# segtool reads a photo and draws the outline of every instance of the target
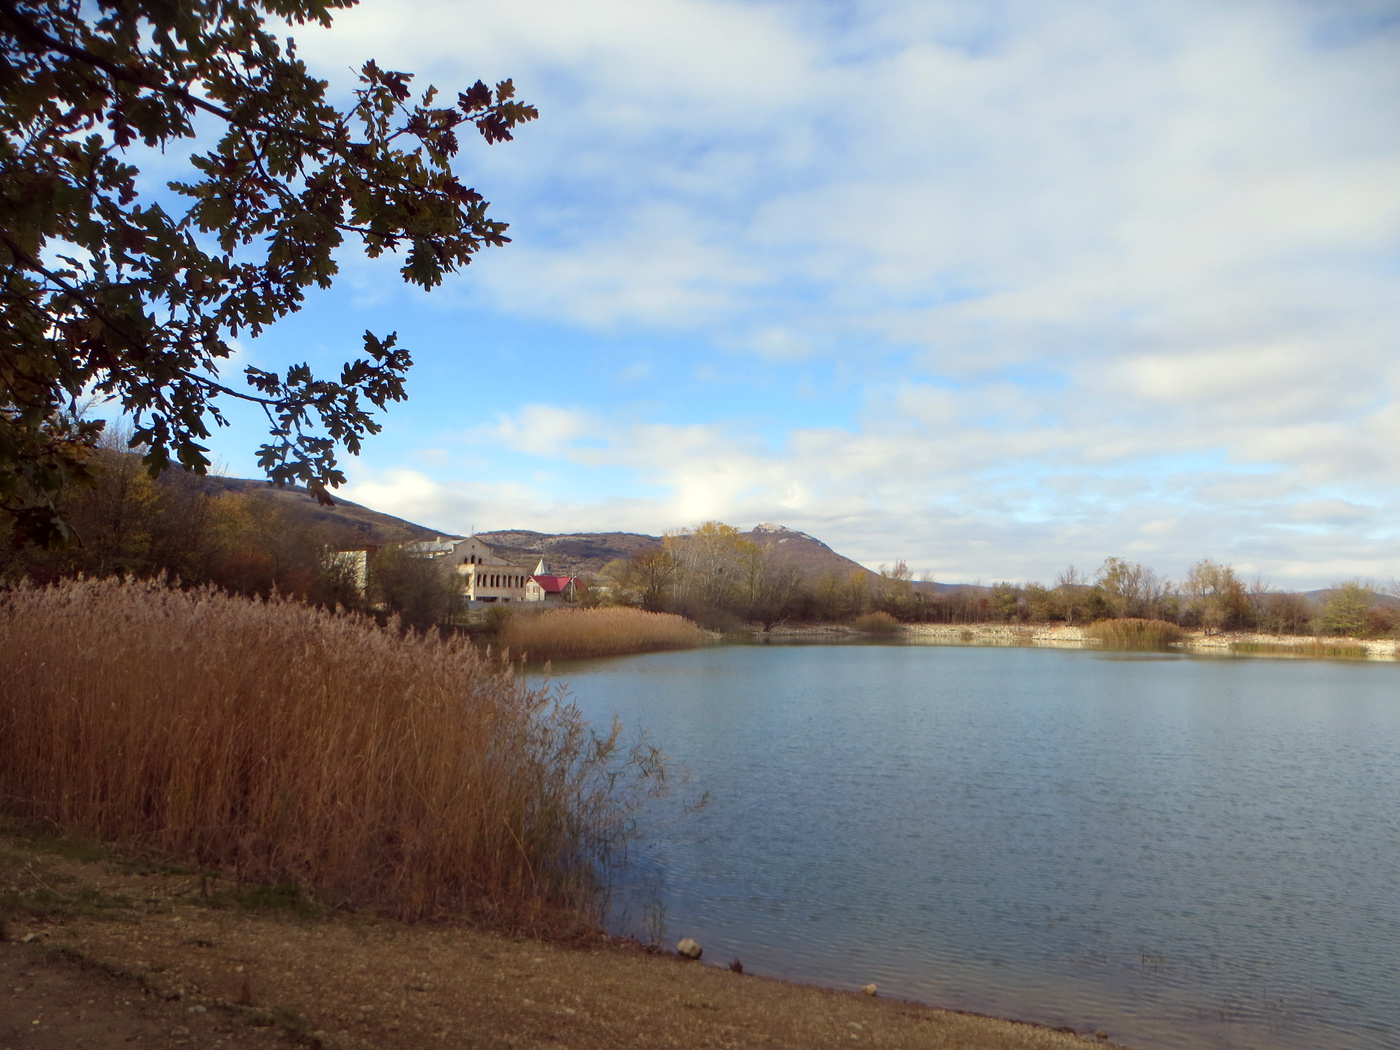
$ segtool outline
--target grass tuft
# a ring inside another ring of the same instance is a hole
[[[1085,628],[1084,634],[1086,638],[1100,643],[1103,648],[1119,650],[1138,651],[1162,650],[1185,639],[1185,632],[1177,625],[1166,621],[1136,618],[1119,618],[1098,621]]]
[[[533,615],[514,616],[501,629],[497,639],[502,647],[534,661],[585,658],[654,651],[693,648],[710,643],[713,637],[689,620],[675,614],[652,612],[623,607],[586,609],[556,609]]]
[[[290,913],[302,918],[314,918],[323,913],[324,909],[310,898],[299,885],[292,883],[280,883],[272,885],[247,888],[237,895],[237,903],[244,910],[256,912],[281,912]]]
[[[69,838],[103,842],[234,874],[241,884],[294,884],[329,906],[370,906],[407,920],[451,912],[538,930],[594,907],[602,870],[630,830],[633,809],[665,787],[665,764],[655,748],[619,749],[619,726],[599,736],[556,691],[529,688],[506,666],[488,661],[466,640],[415,636],[286,600],[252,601],[206,589],[183,591],[152,582],[72,580],[44,589],[24,587],[0,596],[0,802],[12,818],[42,824]]]

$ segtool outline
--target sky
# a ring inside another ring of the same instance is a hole
[[[347,457],[345,498],[454,534],[501,529],[661,532],[710,520],[800,528],[870,567],[899,560],[939,581],[1052,580],[1070,564],[1091,573],[1109,555],[1145,562],[1172,578],[1206,556],[1290,589],[1400,572],[1400,3],[1097,0],[592,0],[367,0],[326,29],[298,27],[300,53],[343,99],[367,57],[449,92],[508,77],[541,114],[508,144],[466,141],[457,166],[513,236],[428,294],[400,283],[395,260],[374,263],[345,251],[337,284],[242,349],[245,360],[270,369],[303,360],[328,373],[359,350],[362,331],[396,332],[415,357],[407,402],[391,406],[359,458]],[[239,411],[213,445],[224,472],[255,477],[260,421]]]

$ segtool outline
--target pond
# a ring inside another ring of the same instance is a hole
[[[695,937],[715,964],[741,958],[746,971],[852,989],[873,980],[883,995],[1108,1035],[1135,1048],[1220,1047],[1392,1048],[1400,1045],[1400,673],[1391,663],[1218,659],[1081,651],[888,645],[728,646],[560,666],[554,671],[592,722],[605,725],[615,711],[632,731],[642,726],[694,775],[673,802],[653,813],[614,894],[618,926],[645,939]],[[691,813],[680,806],[704,793],[709,802]]]

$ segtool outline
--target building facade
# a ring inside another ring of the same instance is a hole
[[[512,563],[475,536],[464,539],[438,539],[407,544],[405,549],[413,556],[427,558],[439,566],[442,574],[456,576],[463,587],[463,597],[470,603],[570,601],[575,600],[576,588],[574,578],[546,575],[542,559],[534,568]]]

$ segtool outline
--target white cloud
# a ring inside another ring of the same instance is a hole
[[[1348,9],[1289,2],[1151,4],[870,2],[844,6],[692,0],[419,4],[408,18],[400,5],[370,0],[306,42],[317,65],[336,69],[370,54],[449,86],[510,75],[543,113],[510,147],[463,151],[518,240],[482,258],[444,301],[608,336],[693,342],[677,372],[744,384],[753,370],[831,366],[856,409],[838,425],[779,402],[784,441],[716,387],[703,414],[682,384],[648,419],[624,420],[612,405],[517,404],[467,437],[608,478],[596,498],[561,502],[542,486],[493,489],[500,506],[552,527],[664,527],[708,517],[788,519],[875,563],[904,555],[943,575],[1050,575],[1061,562],[1132,550],[1178,562],[1237,552],[1282,578],[1317,579],[1339,568],[1389,577],[1399,569],[1385,510],[1400,501],[1400,186],[1400,36],[1391,30],[1320,44],[1320,22]],[[385,473],[404,506],[481,506],[435,482]],[[608,365],[617,385],[664,382],[661,352],[654,364]],[[787,386],[816,401],[807,372]]]

